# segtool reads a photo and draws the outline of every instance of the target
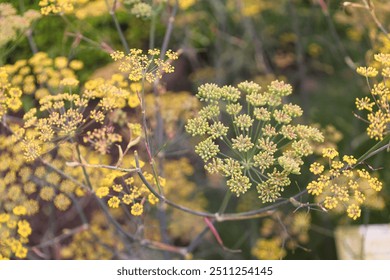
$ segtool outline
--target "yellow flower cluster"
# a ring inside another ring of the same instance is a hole
[[[85,132],[90,125],[95,122],[102,125],[109,116],[108,113],[113,112],[129,105],[132,107],[139,105],[138,94],[131,90],[140,90],[136,84],[130,85],[130,91],[125,89],[129,84],[122,75],[114,74],[109,81],[100,78],[87,81],[84,85],[83,90],[80,94],[62,93],[58,93],[55,95],[47,95],[40,98],[38,109],[34,107],[24,115],[24,126],[17,134],[17,140],[21,140],[23,144],[23,150],[26,158],[32,161],[53,148],[51,144],[66,141],[71,141],[78,135]],[[86,132],[84,139],[85,142],[92,144],[93,148],[103,154],[107,153],[111,145],[122,141],[122,137],[111,128],[104,126]],[[71,92],[73,86],[66,86],[62,83]],[[90,109],[87,115],[83,113],[87,108]],[[90,106],[94,103],[94,107]]]
[[[18,87],[13,87],[9,81],[9,76],[5,68],[1,66],[0,71],[0,120],[7,113],[9,109],[14,112],[19,110],[21,108],[22,104],[21,100],[22,92],[20,88]]]
[[[159,58],[160,52],[158,49],[154,49],[148,50],[147,54],[144,54],[142,50],[138,49],[131,49],[129,54],[125,55],[122,51],[116,51],[111,54],[111,57],[116,61],[120,62],[119,66],[119,70],[124,73],[128,74],[129,80],[134,81],[141,81],[145,80],[149,82],[149,83],[153,83],[156,79],[160,79],[164,73],[171,73],[174,71],[174,67],[170,63],[178,58],[178,54],[170,50],[165,53],[165,57],[163,59]]]
[[[135,216],[143,215],[145,202],[152,205],[159,201],[140,181],[131,177],[124,177],[122,181],[114,179],[120,175],[111,172],[107,169],[93,169],[84,171],[81,167],[67,166],[65,162],[73,162],[77,159],[82,159],[91,164],[111,164],[112,158],[107,155],[112,144],[122,143],[122,135],[115,132],[114,127],[124,127],[129,134],[125,139],[133,142],[142,135],[141,124],[129,122],[129,115],[122,109],[126,107],[134,108],[140,105],[139,95],[142,89],[141,83],[131,83],[121,74],[113,74],[110,79],[96,78],[79,85],[75,72],[83,67],[83,62],[75,60],[71,61],[64,57],[50,58],[44,53],[37,53],[31,59],[19,61],[12,65],[7,65],[0,69],[1,107],[2,117],[8,110],[18,110],[21,104],[17,105],[13,99],[20,99],[22,92],[19,85],[29,94],[34,94],[40,104],[26,112],[20,121],[13,123],[14,119],[4,118],[3,124],[9,132],[9,136],[0,136],[0,159],[3,163],[0,168],[0,214],[9,212],[16,224],[25,217],[38,214],[41,206],[51,202],[57,211],[67,211],[72,205],[73,201],[91,191],[90,185],[99,197],[109,196],[108,205],[112,208],[118,208],[120,203],[127,204],[129,213]],[[76,141],[81,135],[89,147],[80,146]],[[26,235],[29,229],[20,223],[20,232]],[[14,256],[22,258],[28,251],[24,249]],[[145,173],[149,180],[153,183],[153,176]],[[165,179],[160,178],[160,186],[164,186]],[[108,183],[109,189],[98,187]],[[158,55],[158,51],[152,51],[150,55]],[[10,254],[1,253],[2,257]],[[125,165],[125,160],[120,161]],[[169,53],[172,59],[173,53]]]
[[[31,173],[31,167],[26,166],[25,160],[23,156],[20,152],[20,145],[15,145],[10,137],[0,135],[0,159],[2,163],[0,169],[0,213],[12,213],[16,216],[30,216],[36,214],[38,211],[38,201],[28,196],[36,191],[36,184],[30,179]]]
[[[313,127],[293,123],[294,119],[302,115],[303,111],[298,105],[282,102],[286,97],[292,93],[292,86],[282,81],[274,80],[264,90],[259,84],[252,82],[241,82],[237,87],[227,86],[220,87],[214,84],[205,84],[199,87],[197,97],[206,103],[195,118],[190,119],[186,126],[187,132],[193,136],[201,135],[206,138],[195,147],[195,151],[206,163],[205,168],[210,174],[217,173],[227,178],[227,185],[231,191],[238,196],[244,194],[255,184],[260,198],[263,203],[273,202],[280,197],[285,187],[290,185],[289,174],[300,174],[300,169],[303,163],[303,158],[313,153],[312,143],[324,141],[321,131]],[[223,116],[226,111],[233,123],[228,123],[227,119]]]
[[[74,14],[78,19],[82,20],[86,18],[93,17],[98,17],[104,15],[108,13],[108,6],[112,8],[115,2],[117,6],[114,8],[117,10],[121,8],[121,4],[122,0],[76,0],[74,6]]]
[[[4,66],[6,72],[10,77],[10,82],[12,86],[20,87],[25,94],[35,94],[35,99],[40,99],[48,95],[53,94],[54,91],[58,90],[63,86],[67,84],[66,82],[77,80],[76,73],[74,72],[83,68],[83,63],[78,60],[73,60],[69,61],[66,57],[62,57],[50,58],[47,53],[39,52],[27,60],[19,60],[13,64],[9,64]],[[73,88],[75,84],[71,84]]]
[[[236,15],[238,10],[242,16],[249,17],[255,17],[257,16],[264,11],[272,9],[273,10],[278,10],[283,9],[281,5],[283,4],[278,1],[266,0],[243,0],[238,2],[234,0],[228,0],[226,5],[228,9]]]
[[[122,142],[122,136],[116,133],[114,133],[114,127],[110,126],[109,127],[105,126],[104,127],[95,129],[92,132],[90,131],[87,132],[86,136],[84,136],[84,142],[89,144],[97,151],[101,154],[106,154],[109,152],[110,146],[117,142],[119,143]]]
[[[390,97],[390,90],[389,85],[386,79],[390,78],[390,53],[380,53],[373,56],[379,68],[371,67],[359,67],[357,70],[358,73],[366,77],[367,79],[375,77],[381,72],[382,81],[375,83],[371,88],[371,97],[357,98],[356,101],[356,106],[359,111],[367,111],[367,121],[369,124],[367,128],[367,133],[370,138],[377,140],[381,140],[389,133],[390,127],[390,107],[389,103]]]
[[[13,40],[17,39],[18,35],[19,35],[29,27],[33,21],[37,20],[41,16],[38,12],[34,10],[30,10],[26,11],[23,15],[18,15],[16,10],[11,3],[0,3],[0,48],[4,47],[8,43]]]
[[[164,188],[164,194],[167,198],[191,209],[195,209],[201,211],[206,208],[207,202],[202,192],[199,191],[199,187],[192,181],[188,178],[194,174],[194,168],[191,163],[187,158],[180,158],[182,159],[168,160],[164,163],[164,173],[166,178],[166,184]],[[203,229],[204,223],[201,217],[197,217],[179,210],[173,209],[172,210],[168,227],[170,234],[176,238],[186,242],[188,242],[197,236]]]
[[[195,4],[196,4],[196,0],[179,0],[178,2],[180,9],[185,10],[189,9],[191,7]],[[170,2],[174,4],[175,2],[174,0],[170,0]]]
[[[42,15],[57,14],[71,13],[74,9],[74,4],[76,0],[40,0],[39,3],[40,8],[41,6],[41,11]]]
[[[280,237],[273,237],[275,238],[267,239],[259,239],[254,246],[251,251],[252,255],[258,259],[265,260],[276,260],[283,259],[286,255],[287,254],[285,249],[281,247],[282,243],[282,241]]]
[[[329,161],[329,168],[325,172],[325,167],[321,164],[316,162],[311,165],[310,170],[313,174],[318,175],[317,179],[309,183],[307,187],[308,193],[316,196],[316,200],[323,205],[326,209],[338,212],[346,212],[347,216],[355,220],[361,216],[361,207],[376,204],[376,208],[384,203],[378,203],[379,197],[375,194],[382,189],[382,183],[376,177],[372,177],[367,170],[356,168],[357,160],[352,156],[345,155],[340,161],[338,152],[332,148],[326,148],[323,152],[323,157]],[[377,200],[377,204],[372,202]]]
[[[101,99],[98,105],[107,111],[112,111],[116,109],[121,109],[127,106],[131,108],[135,108],[139,106],[140,101],[138,96],[142,88],[141,83],[130,83],[125,79],[123,75],[119,74],[113,74],[110,80],[106,80],[102,78],[98,78],[90,80],[85,83],[85,88],[83,96],[88,99]],[[91,111],[92,114],[97,114],[97,109]]]
[[[115,8],[119,8],[122,1],[120,0],[115,1],[113,0],[40,0],[39,5],[41,8],[41,15],[60,14],[74,14],[77,18],[82,20],[88,17],[97,17],[102,15],[107,14],[108,10],[112,8],[113,4],[116,3],[117,7]]]
[[[16,215],[25,215],[30,216],[38,213],[38,198],[47,201],[53,201],[56,207],[61,210],[66,210],[70,205],[70,200],[68,196],[73,195],[80,196],[84,195],[85,190],[73,181],[60,175],[56,170],[61,170],[71,175],[73,179],[82,181],[83,175],[80,169],[76,172],[65,165],[65,161],[71,159],[66,150],[70,148],[68,144],[60,144],[61,151],[55,159],[50,155],[45,155],[42,159],[53,165],[52,169],[37,163],[33,165],[27,163],[25,157],[20,152],[22,143],[14,143],[12,137],[6,137],[2,136],[0,139],[2,143],[0,160],[3,160],[3,167],[1,171],[3,177],[0,182],[4,187],[0,189],[0,193],[2,193],[2,208],[7,211],[11,211]]]
[[[138,1],[129,1],[127,2],[132,2],[131,5],[130,13],[138,18],[147,19],[151,17],[152,15],[152,6],[149,4],[144,2]]]
[[[19,221],[15,216],[8,214],[4,213],[0,213],[0,260],[7,260],[13,257],[24,259],[27,255],[28,251],[25,244],[28,242],[28,238],[32,232],[30,225],[28,221],[23,219]]]
[[[23,258],[27,256],[27,249],[25,244],[28,242],[28,238],[32,232],[29,222],[24,218],[34,215],[39,211],[38,201],[29,195],[36,191],[36,185],[29,179],[29,169],[23,166],[25,162],[23,155],[20,152],[20,147],[14,144],[11,137],[0,135],[0,160],[2,163],[0,167],[0,255],[0,259],[8,259],[12,257]]]
[[[112,259],[116,256],[117,252],[123,250],[124,246],[120,239],[118,239],[117,233],[112,224],[107,224],[107,221],[103,213],[99,212],[94,212],[89,223],[89,227],[74,234],[70,242],[61,248],[60,254],[62,259],[83,260],[103,260]]]
[[[98,197],[101,198],[107,197],[108,199],[107,203],[110,208],[118,208],[122,204],[130,207],[130,213],[135,216],[139,216],[143,214],[145,201],[148,201],[149,204],[154,205],[158,202],[158,198],[151,193],[138,177],[130,177],[118,171],[110,171],[100,183],[95,192]],[[154,176],[144,171],[144,176],[150,183],[154,182]],[[166,181],[164,178],[159,177],[159,185],[164,188]],[[129,162],[129,156],[125,161]],[[157,190],[157,186],[153,187]]]
[[[27,251],[24,244],[28,242],[26,238],[30,235],[32,230],[30,226],[25,220],[29,217],[40,214],[45,215],[39,211],[46,203],[51,203],[60,211],[65,211],[71,207],[72,200],[85,195],[87,190],[83,184],[84,180],[84,175],[81,168],[73,168],[65,165],[67,161],[71,161],[77,156],[74,144],[66,142],[59,144],[57,152],[42,156],[42,160],[46,165],[39,161],[28,162],[21,152],[23,142],[15,142],[15,136],[0,135],[0,142],[0,182],[0,216],[0,220],[7,221],[0,224],[0,240],[4,241],[0,246],[0,257],[8,258],[14,256],[18,258],[25,258]],[[84,159],[97,164],[108,164],[108,158],[95,153],[87,152],[85,148],[80,147],[80,151]],[[97,185],[107,173],[107,170],[93,169],[89,171],[91,184]],[[8,125],[12,131],[17,131],[19,125],[12,124]]]
[[[314,154],[317,155],[322,155],[323,150],[326,148],[336,148],[339,141],[342,140],[343,136],[341,132],[336,129],[333,125],[328,125],[323,128],[318,124],[314,125],[319,128],[323,134],[325,139],[324,142],[320,143],[316,143],[314,146]]]
[[[294,212],[296,213],[286,215],[279,211],[276,211],[272,216],[263,220],[260,230],[260,238],[252,249],[252,255],[259,259],[280,259],[284,257],[288,251],[285,250],[291,250],[293,251],[305,244],[309,243],[309,231],[311,223],[311,217],[309,213],[305,212]]]

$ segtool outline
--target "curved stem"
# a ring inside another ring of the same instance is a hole
[[[244,220],[268,216],[273,213],[275,209],[281,206],[290,203],[291,199],[296,199],[307,192],[306,190],[302,191],[294,196],[288,199],[283,200],[263,208],[250,211],[237,213],[227,214],[213,213],[201,211],[194,210],[175,203],[169,200],[162,195],[157,192],[150,184],[144,176],[141,169],[140,169],[138,156],[135,152],[135,158],[138,176],[152,194],[168,205],[185,212],[198,216],[205,217],[213,219],[218,222],[240,220]]]
[[[365,153],[357,160],[357,164],[359,164],[375,155],[384,150],[389,148],[390,146],[390,132],[389,134],[385,136],[382,140],[375,145]],[[384,143],[388,143],[386,144],[384,146]]]

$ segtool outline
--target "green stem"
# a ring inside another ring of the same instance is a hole
[[[308,192],[305,190],[288,199],[285,199],[272,205],[263,208],[250,211],[231,214],[223,214],[206,212],[194,210],[180,205],[173,202],[158,193],[150,184],[146,179],[141,170],[137,153],[135,153],[135,158],[138,176],[152,194],[168,205],[169,205],[184,212],[192,214],[198,216],[210,218],[214,219],[218,222],[227,221],[240,220],[244,220],[268,216],[273,213],[275,209],[281,206],[289,203],[291,199],[295,199]]]
[[[112,7],[110,9],[110,6],[108,2],[108,0],[105,0],[108,10],[109,8],[109,13],[111,16],[114,23],[116,29],[120,38],[120,40],[127,54],[128,52],[129,54],[129,47],[123,32],[120,26],[119,22],[115,13],[115,8],[117,1],[115,0]]]
[[[159,15],[162,10],[164,6],[163,1],[160,1],[160,2],[157,8],[153,7],[152,8],[153,12],[152,13],[150,29],[149,40],[149,49],[153,49],[155,46],[155,39],[156,21],[158,15]]]
[[[173,9],[169,18],[167,27],[163,41],[163,43],[161,49],[160,58],[163,59],[168,48],[168,45],[172,34],[174,21],[175,21],[175,17],[178,9],[178,1],[176,0],[174,5],[173,8]]]
[[[384,137],[384,138],[365,153],[357,160],[357,164],[359,164],[375,155],[384,150],[389,148],[390,146],[390,133]]]
[[[232,195],[233,194],[229,191],[228,190],[225,194],[224,198],[218,211],[219,214],[222,214],[226,209],[228,205],[230,199]]]

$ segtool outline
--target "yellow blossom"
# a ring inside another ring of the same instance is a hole
[[[22,220],[17,223],[18,229],[18,234],[23,237],[28,237],[32,232],[32,230],[29,223],[25,220]]]
[[[380,182],[377,178],[373,177],[368,180],[369,184],[370,187],[374,190],[378,192],[382,189],[382,184],[383,186],[382,182]]]
[[[135,216],[140,216],[143,212],[143,205],[139,203],[136,203],[132,205],[131,210],[131,214]]]
[[[357,73],[363,76],[368,77],[376,77],[378,74],[378,70],[372,67],[358,67],[356,70]]]
[[[116,192],[121,192],[123,190],[123,186],[120,184],[114,184],[112,187],[112,189]]]
[[[60,211],[64,211],[68,209],[71,204],[71,200],[65,195],[61,193],[55,197],[54,200],[54,204],[58,210],[59,209]]]
[[[39,194],[42,199],[42,200],[46,201],[50,201],[54,198],[55,194],[55,191],[53,187],[51,187],[45,186],[47,187],[42,187]]]
[[[308,184],[307,189],[309,194],[318,195],[322,193],[324,187],[324,183],[315,181],[313,181]]]
[[[118,208],[120,203],[120,199],[118,197],[114,196],[110,198],[107,203],[108,203],[108,206],[112,208]]]
[[[108,195],[109,193],[109,188],[107,187],[99,187],[96,191],[96,196],[99,196],[97,197],[102,198]]]
[[[148,195],[148,200],[150,204],[155,205],[159,200],[155,195],[151,194]]]
[[[344,163],[343,163],[340,161],[332,161],[331,163],[331,167],[334,169],[338,170],[344,167]]]
[[[310,169],[311,172],[316,175],[321,174],[324,170],[324,166],[319,163],[315,162],[316,163],[311,164]]]
[[[23,206],[19,206],[21,205],[14,207],[13,209],[13,213],[18,216],[25,215],[27,214],[27,209]]]
[[[122,198],[123,203],[127,204],[125,205],[130,205],[133,201],[134,200],[134,196],[131,194],[125,194]]]
[[[10,215],[5,213],[0,213],[0,223],[4,223],[8,222],[9,218],[10,220]]]
[[[355,220],[361,216],[361,211],[360,207],[355,204],[352,204],[348,207],[347,211],[348,217],[353,218],[351,219]]]
[[[324,205],[327,209],[332,209],[336,207],[338,203],[338,200],[334,197],[330,197],[328,196],[325,198]]]
[[[322,152],[324,158],[325,157],[332,159],[336,157],[339,153],[333,148],[324,148]]]
[[[280,238],[274,237],[276,238],[268,239],[259,239],[254,246],[251,251],[252,255],[253,255],[257,258],[263,260],[276,260],[281,259],[285,257],[286,253],[285,249],[281,246],[281,242]]]
[[[20,246],[19,246],[16,251],[15,254],[16,257],[20,259],[22,259],[26,258],[28,252],[27,248]]]
[[[357,163],[357,159],[350,155],[344,155],[343,157],[343,161],[347,163],[347,164],[351,166]]]

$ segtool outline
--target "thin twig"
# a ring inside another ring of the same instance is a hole
[[[38,51],[38,49],[35,41],[32,34],[32,29],[30,28],[28,28],[26,32],[24,33],[26,33],[26,37],[27,37],[30,48],[33,54],[36,54]]]
[[[373,3],[372,4],[371,0],[362,0],[366,8],[369,12],[372,18],[379,29],[390,39],[390,36],[388,32],[383,25],[379,20],[377,17]]]
[[[223,214],[206,212],[194,210],[175,203],[169,200],[155,190],[146,179],[142,172],[140,168],[139,161],[137,152],[135,155],[136,166],[138,170],[137,173],[141,180],[153,195],[163,201],[167,204],[184,212],[203,217],[206,217],[214,219],[218,222],[238,220],[245,220],[249,219],[258,218],[271,215],[275,209],[290,202],[290,199],[286,199],[273,204],[263,208],[245,212],[230,214]],[[292,197],[295,199],[299,197],[307,192],[307,190],[304,190]]]
[[[88,229],[90,229],[89,228],[88,224],[84,224],[82,225],[72,229],[64,229],[62,234],[59,235],[53,238],[54,239],[46,240],[46,241],[32,247],[29,249],[41,248],[50,246],[58,243],[66,239],[71,236],[75,235]]]
[[[71,181],[82,188],[88,193],[90,193],[90,191],[89,187],[83,184],[76,179],[69,175],[64,172],[48,162],[41,158],[39,158],[42,164],[46,165],[48,167],[63,177]]]
[[[128,173],[132,173],[137,172],[140,170],[137,168],[130,169],[128,168],[123,168],[115,166],[106,165],[102,164],[92,164],[77,162],[66,162],[66,165],[70,167],[80,167],[78,166],[84,167],[95,168],[102,169],[100,168],[124,172]]]
[[[117,0],[115,0],[111,8],[108,1],[109,0],[105,0],[107,7],[112,18],[116,29],[120,38],[120,40],[127,54],[128,52],[129,54],[129,46],[127,42],[116,15],[115,11],[117,4]]]
[[[383,139],[371,148],[357,160],[357,162],[355,166],[361,163],[375,155],[384,150],[388,149],[390,146],[390,133],[383,138],[385,139]]]
[[[175,253],[185,257],[188,253],[185,247],[179,247],[175,246],[160,242],[149,240],[144,240],[146,239],[142,240],[141,239],[140,244],[143,246],[145,246],[152,249],[156,249],[161,250],[167,252]]]
[[[176,0],[171,14],[169,18],[167,27],[163,41],[163,45],[162,43],[160,58],[163,59],[168,48],[169,42],[172,34],[174,21],[175,21],[175,17],[178,9],[178,1]]]
[[[156,79],[154,83],[153,88],[155,99],[155,114],[157,126],[156,127],[156,146],[158,151],[163,146],[165,141],[164,136],[164,121],[162,116],[161,107],[160,97],[158,89],[158,86],[160,82],[160,79]],[[178,8],[178,1],[176,0],[173,9],[169,18],[161,49],[160,55],[160,59],[163,60],[166,52],[168,48],[169,42],[172,36],[173,26]],[[167,217],[164,204],[160,203],[158,205],[158,212],[157,214],[160,226],[161,237],[164,243],[169,243],[169,236],[167,230]],[[158,176],[164,176],[164,157],[162,153],[157,153],[158,161],[158,174],[154,173],[155,179],[161,193],[162,189],[159,185],[159,180]],[[165,253],[165,258],[168,259],[169,255]],[[153,171],[157,170],[153,166]]]

